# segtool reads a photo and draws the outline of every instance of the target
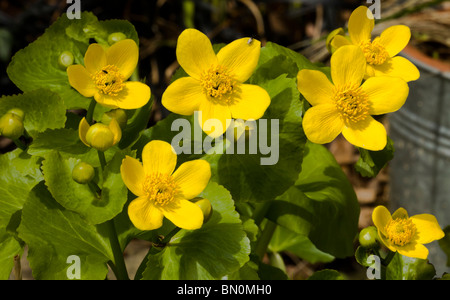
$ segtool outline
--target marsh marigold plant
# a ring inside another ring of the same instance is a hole
[[[331,71],[332,83],[323,72],[315,70],[301,70],[297,77],[299,90],[312,107],[306,111],[303,120],[303,127],[308,139],[315,143],[323,144],[331,142],[341,133],[353,145],[370,150],[382,150],[387,142],[387,134],[383,124],[375,120],[371,115],[380,115],[396,111],[403,105],[407,98],[409,90],[407,83],[401,78],[383,76],[369,78],[362,85],[366,67],[366,60],[359,47],[350,45],[339,48],[331,57]]]
[[[149,142],[142,150],[142,163],[128,155],[123,161],[120,169],[123,181],[130,191],[138,197],[131,202],[128,208],[129,217],[136,228],[143,230],[153,230],[162,226],[164,216],[177,226],[184,229],[197,229],[202,226],[204,217],[201,208],[197,205],[189,201],[199,195],[205,188],[211,176],[210,164],[204,160],[195,160],[184,163],[174,172],[177,161],[177,155],[170,144],[163,141],[156,140]]]
[[[391,215],[387,208],[383,206],[377,206],[373,212],[372,217],[374,224],[377,228],[379,237],[382,243],[393,252],[397,252],[405,256],[423,259],[427,259],[429,251],[423,244],[427,244],[440,239],[445,235],[434,216],[430,214],[420,214],[409,217],[407,211],[403,208],[399,208]]]
[[[135,109],[142,107],[149,101],[151,94],[151,90],[146,84],[135,81],[127,81],[136,68],[139,56],[139,50],[137,45],[132,39],[125,39],[114,44],[105,50],[104,47],[96,43],[89,45],[84,58],[84,66],[79,64],[71,65],[67,68],[67,72],[70,85],[81,94],[86,97],[94,97],[95,101],[103,106],[112,108]]]
[[[411,35],[411,31],[406,25],[397,25],[389,27],[383,31],[379,37],[375,37],[372,41],[372,31],[375,25],[373,13],[366,6],[361,6],[354,10],[349,19],[348,26],[349,38],[339,35],[335,35],[331,43],[332,47],[339,48],[343,46],[352,44],[360,47],[364,54],[367,63],[366,68],[366,77],[373,76],[381,76],[385,75],[399,77],[407,81],[417,80],[420,75],[417,67],[404,57],[396,56],[408,45]]]
[[[257,65],[260,55],[260,42],[254,39],[244,38],[236,40],[222,48],[216,55],[208,37],[196,29],[187,29],[180,34],[177,44],[176,53],[179,64],[189,76],[180,78],[169,85],[162,97],[162,104],[170,111],[183,115],[191,115],[196,111],[201,111],[201,120],[197,120],[205,132],[212,136],[218,136],[225,132],[232,118],[247,120],[251,119],[255,120],[261,118],[271,102],[269,95],[264,89],[258,86],[244,83],[251,76]],[[219,120],[222,127],[221,131],[213,126],[206,128],[204,125],[207,120]]]

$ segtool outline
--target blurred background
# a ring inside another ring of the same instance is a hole
[[[136,27],[140,41],[139,75],[149,84],[156,99],[151,122],[157,122],[167,114],[160,105],[161,96],[178,66],[175,51],[177,37],[185,28],[194,27],[208,35],[213,43],[228,43],[240,37],[254,37],[262,42],[271,41],[301,53],[313,62],[328,64],[330,56],[325,45],[326,34],[339,27],[345,27],[351,12],[360,5],[370,6],[376,2],[380,2],[380,19],[376,20],[374,35],[378,35],[388,26],[404,24],[411,28],[412,38],[409,46],[402,54],[420,66],[421,80],[410,84],[410,96],[404,109],[392,120],[385,118],[384,123],[392,135],[396,149],[395,159],[374,178],[363,178],[353,168],[359,156],[358,151],[340,136],[327,146],[333,154],[353,185],[361,207],[360,228],[372,225],[371,212],[378,205],[387,205],[393,209],[406,203],[426,202],[411,206],[411,214],[442,212],[437,218],[443,227],[449,224],[450,190],[439,188],[447,185],[444,178],[450,179],[450,174],[445,174],[449,164],[450,140],[446,122],[450,124],[450,108],[448,116],[444,107],[450,107],[450,71],[450,1],[434,0],[201,0],[80,0],[82,11],[92,11],[100,20],[113,19],[126,19]],[[40,36],[71,4],[64,0],[0,0],[0,95],[10,95],[22,92],[7,78],[6,69],[14,53],[28,45]],[[324,266],[310,264],[286,253],[287,273],[291,279],[303,279]],[[338,269],[352,278],[364,278],[366,272],[350,258],[336,261],[326,267]],[[140,255],[145,255],[149,245],[141,243],[127,249],[128,262],[139,261]],[[5,153],[15,146],[7,139],[0,138],[0,152]],[[445,266],[445,258],[441,255],[439,262]],[[431,252],[440,252],[437,248]]]

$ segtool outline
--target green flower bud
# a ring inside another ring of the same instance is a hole
[[[94,178],[95,174],[94,168],[91,165],[84,162],[80,162],[73,168],[72,173],[72,177],[74,181],[80,184],[85,184],[89,182]]]
[[[99,123],[95,123],[97,124],[92,125],[87,132],[86,136],[86,140],[89,145],[94,148],[101,151],[105,151],[114,145],[114,134],[107,125]]]
[[[370,226],[363,229],[362,229],[359,235],[359,242],[361,246],[368,248],[373,248],[378,246],[378,232],[376,227],[374,226]]]
[[[203,223],[206,224],[204,223],[208,222],[212,215],[213,211],[213,209],[209,200],[204,198],[197,197],[191,200],[193,202],[200,207],[203,213],[204,217]]]
[[[116,33],[111,33],[108,37],[108,43],[111,45],[117,42],[122,40],[127,39],[127,37],[124,33],[120,32],[114,32]]]
[[[14,140],[19,138],[19,137],[23,135],[24,129],[22,118],[14,113],[5,113],[0,120],[0,134],[6,137]]]
[[[115,118],[118,123],[121,129],[123,130],[127,124],[128,118],[126,114],[125,110],[118,108],[120,109],[114,109],[103,114],[101,121],[104,124],[109,125],[112,119]]]
[[[64,51],[59,55],[58,62],[61,67],[64,68],[64,69],[73,64],[74,60],[74,56],[73,56],[72,52],[68,51]]]
[[[24,117],[24,113],[22,109],[16,108],[12,108],[14,109],[10,109],[7,113],[11,113],[16,115],[17,116],[23,121]]]

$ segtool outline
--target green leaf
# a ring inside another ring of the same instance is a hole
[[[345,279],[342,274],[341,275],[338,271],[330,269],[325,269],[316,272],[307,279],[308,280],[345,280]]]
[[[396,253],[394,257],[391,261],[387,267],[386,272],[386,280],[430,280],[434,278],[436,274],[436,271],[433,265],[432,265],[426,260],[404,256]]]
[[[300,175],[295,185],[290,188],[282,195],[272,202],[266,217],[279,224],[297,233],[308,237],[318,249],[337,257],[344,257],[353,255],[353,241],[358,231],[359,205],[352,186],[332,155],[324,146],[307,142]]]
[[[210,183],[200,196],[209,199],[213,208],[213,214],[210,220],[199,229],[193,231],[187,230],[182,230],[175,235],[162,251],[155,255],[150,256],[146,269],[143,274],[143,279],[219,279],[240,269],[249,259],[250,248],[249,241],[244,231],[238,214],[235,210],[233,201],[229,192],[224,188],[215,183]]]
[[[446,255],[447,256],[447,260],[446,265],[449,266],[450,266],[450,225],[448,225],[443,230],[445,234],[444,238],[440,239],[438,242],[440,247]]]
[[[72,264],[70,257],[75,254],[80,259],[80,279],[104,279],[108,271],[106,264],[109,260],[114,260],[108,238],[96,226],[89,224],[78,214],[65,209],[56,202],[46,188],[43,181],[32,190],[23,208],[22,221],[18,229],[20,238],[27,243],[29,250],[27,257],[35,279],[50,280],[71,279],[67,277],[68,269]]]
[[[375,177],[379,172],[394,156],[394,147],[393,142],[388,136],[387,144],[383,150],[377,151],[372,151],[362,148],[358,148],[360,153],[360,157],[356,163],[355,168],[362,176],[367,177]]]
[[[0,98],[0,117],[12,108],[20,108],[24,113],[24,127],[30,135],[34,137],[37,133],[45,131],[47,129],[54,129],[64,127],[66,120],[66,111],[63,100],[59,96],[59,95],[49,90],[41,88],[37,90],[11,96],[4,96]]]
[[[22,245],[19,242],[14,236],[7,234],[3,236],[0,235],[0,280],[7,280],[9,277],[12,269],[14,265],[14,257],[17,255],[22,255],[23,251]]]
[[[127,199],[127,189],[122,180],[120,173],[120,165],[124,156],[119,151],[108,164],[103,175],[104,176],[103,185],[100,185],[102,192],[100,197],[91,190],[88,185],[80,184],[76,183],[72,178],[72,170],[81,160],[73,158],[64,159],[58,152],[54,151],[46,155],[42,167],[46,184],[54,199],[65,208],[78,213],[91,224],[99,224],[111,219],[122,211],[124,205]]]

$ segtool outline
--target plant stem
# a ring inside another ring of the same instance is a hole
[[[13,141],[17,147],[24,151],[26,151],[27,147],[27,145],[23,143],[23,142],[18,139],[13,139]]]
[[[104,153],[104,152],[97,150],[98,155],[101,167],[102,172],[103,172],[106,166],[106,159]]]
[[[115,226],[113,218],[104,223],[106,226],[109,237],[110,242],[113,253],[114,259],[114,265],[111,267],[116,276],[117,280],[129,280],[129,279],[124,259],[122,250],[119,243]]]
[[[269,220],[268,219],[266,223],[261,235],[255,247],[255,254],[262,260],[267,250],[267,248],[272,238],[274,232],[277,226],[277,224]]]
[[[182,229],[179,227],[177,227],[175,228],[170,232],[162,239],[161,244],[165,244],[169,242],[172,237]]]
[[[87,112],[86,116],[86,120],[91,126],[93,119],[93,115],[97,101],[96,103],[95,99],[92,99],[88,109]]]

